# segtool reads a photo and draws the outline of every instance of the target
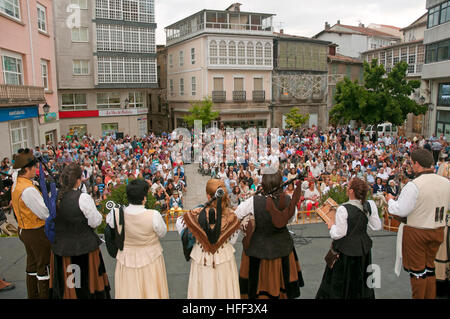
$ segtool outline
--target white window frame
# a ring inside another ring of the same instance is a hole
[[[11,146],[14,154],[15,153],[20,149],[23,148],[29,148],[29,140],[31,136],[30,135],[30,125],[29,120],[20,120],[18,121],[11,121],[9,127],[9,131],[11,139]],[[15,141],[13,140],[14,134],[15,136],[14,131],[17,131],[19,136],[19,140]],[[18,126],[16,127],[12,128],[14,127],[12,126]],[[24,135],[26,135],[25,139]]]
[[[44,89],[48,91],[50,89],[49,85],[48,62],[48,61],[41,59],[41,72],[42,82]]]
[[[84,43],[89,42],[89,28],[87,27],[82,27],[78,28],[72,28],[71,34],[71,38],[72,42],[79,42]],[[86,40],[81,40],[81,31],[84,31],[85,29],[86,35]],[[77,33],[78,39],[74,39],[74,31],[75,32],[76,35]]]
[[[194,65],[196,61],[195,50],[195,48],[191,48],[191,64]]]
[[[22,56],[4,51],[2,53],[2,62],[3,76],[4,82],[5,84],[20,85],[24,85],[23,63],[23,61]],[[19,72],[7,71],[5,65],[5,57],[17,60],[21,61],[20,62],[20,68]],[[7,83],[6,78],[6,73],[10,73],[14,74],[19,75],[19,83],[11,84],[13,83]]]
[[[87,108],[87,97],[86,93],[62,93],[61,96],[61,110],[86,110]],[[72,95],[73,100],[73,104],[63,104],[63,95]],[[84,95],[85,97],[86,103],[84,104],[77,104],[76,101],[76,95]]]
[[[88,0],[71,0],[71,4],[76,5],[77,5],[83,10],[87,10],[88,8],[88,3],[87,5]]]
[[[97,99],[96,102],[97,109],[119,109],[121,108],[120,93],[116,92],[97,92],[96,99]],[[105,104],[99,104],[98,102],[99,94],[106,94],[108,102]],[[111,103],[111,96],[114,95],[118,95],[119,99],[119,102],[117,103]]]
[[[37,2],[37,14],[38,30],[42,32],[47,33],[47,20],[46,7],[38,3]],[[43,20],[41,16],[41,15],[43,14]]]
[[[180,78],[179,80],[180,90],[180,96],[184,96],[184,78]]]
[[[133,92],[129,92],[128,97],[129,101],[128,108],[143,108],[144,106],[144,96],[143,92],[139,91],[135,91]],[[141,98],[141,102],[136,102],[136,98],[139,94]]]
[[[0,6],[0,12],[10,17],[15,20],[20,21],[21,21],[20,2],[20,0],[2,0],[2,2],[3,6]],[[6,9],[4,6],[5,3],[7,3],[11,6],[12,6],[13,11],[13,15],[5,11]],[[17,13],[17,17],[16,15]]]
[[[196,78],[197,77],[193,76],[191,78],[191,94],[192,96],[196,96]]]
[[[182,67],[184,66],[184,53],[185,52],[181,51],[179,53],[179,66]]]
[[[73,75],[78,76],[85,76],[90,74],[90,65],[89,60],[85,60],[81,59],[82,60],[73,60]],[[77,62],[79,62],[80,66],[79,64],[80,73],[79,74],[75,72],[75,67]],[[83,73],[83,68],[84,70],[82,63],[85,62],[87,63],[87,73]]]

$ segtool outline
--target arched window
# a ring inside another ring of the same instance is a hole
[[[219,64],[227,64],[227,46],[226,42],[222,40],[219,44]]]
[[[256,65],[263,65],[263,47],[261,42],[257,42],[256,45]]]
[[[209,54],[210,56],[210,64],[217,64],[218,62],[217,56],[218,56],[217,42],[213,40],[213,41],[210,42]]]
[[[255,54],[254,50],[254,46],[252,42],[248,42],[247,45],[247,64],[249,65],[253,65],[255,64],[254,60]]]
[[[228,45],[228,52],[229,60],[229,64],[235,65],[236,63],[236,45],[234,41],[230,41]]]
[[[238,43],[238,64],[241,65],[245,65],[245,55],[246,57],[245,49],[245,45],[242,41]]]
[[[272,65],[272,47],[270,43],[266,43],[265,46],[264,51],[265,65]]]

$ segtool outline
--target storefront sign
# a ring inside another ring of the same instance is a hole
[[[28,107],[6,108],[0,108],[0,122],[5,122],[15,120],[25,119],[38,117],[39,116],[38,111],[38,107],[36,106],[34,107]]]
[[[56,113],[54,112],[46,114],[44,118],[46,123],[55,121],[57,117]]]
[[[116,110],[101,110],[99,111],[99,115],[100,117],[109,116],[126,116],[135,115],[144,114],[148,113],[148,109],[118,109]]]

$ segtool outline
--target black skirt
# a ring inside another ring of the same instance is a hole
[[[372,262],[371,252],[370,252],[364,256],[358,257],[347,256],[341,253],[333,268],[330,269],[326,266],[320,287],[316,295],[316,299],[375,299],[374,289],[368,287],[367,280],[371,273],[366,271],[368,267]]]
[[[95,251],[78,256],[66,257],[55,255],[52,251],[50,265],[50,299],[111,299],[110,294],[110,287],[108,278],[100,249],[96,249]]]

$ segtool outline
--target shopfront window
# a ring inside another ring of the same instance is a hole
[[[24,120],[22,121],[15,121],[11,122],[10,127],[11,144],[12,146],[13,154],[16,154],[19,149],[24,148],[29,148],[30,146],[29,139],[29,135],[28,128],[32,125],[29,120]]]
[[[87,125],[85,124],[80,124],[76,125],[73,125],[69,126],[69,135],[78,137],[87,136]]]
[[[115,135],[118,131],[118,123],[103,123],[101,129],[102,127],[102,135],[105,136],[110,135],[108,134]]]

